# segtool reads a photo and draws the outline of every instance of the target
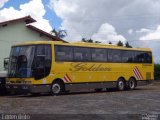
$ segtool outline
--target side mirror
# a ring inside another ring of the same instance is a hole
[[[9,58],[4,58],[4,70],[8,70],[9,64]]]

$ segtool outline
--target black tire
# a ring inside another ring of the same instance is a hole
[[[121,91],[125,90],[126,86],[125,80],[121,78],[120,78],[117,83],[117,88],[120,92]]]
[[[54,95],[60,95],[63,91],[64,93],[64,86],[62,82],[60,81],[56,81],[52,83],[51,88],[51,94]]]
[[[130,78],[129,82],[128,83],[128,89],[130,90],[134,90],[136,86],[136,80],[134,78]]]

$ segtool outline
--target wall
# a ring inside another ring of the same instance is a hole
[[[46,40],[51,40],[51,39],[45,36],[40,36],[40,34],[39,33],[28,28],[26,26],[25,22],[22,22],[18,23],[11,23],[4,27],[0,26],[0,71],[4,69],[3,66],[3,64],[4,58],[9,57],[10,49],[13,44],[29,41],[36,41],[41,40],[39,41]]]

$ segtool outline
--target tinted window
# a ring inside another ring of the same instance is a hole
[[[32,71],[31,67],[34,59],[35,47],[36,46],[32,46],[28,45],[26,46],[20,46],[12,47],[9,64],[10,64],[9,67],[10,65],[9,70],[9,77],[22,77],[24,78],[29,77],[27,78],[32,77],[33,73],[32,75]]]
[[[76,47],[74,47],[74,60],[77,61],[91,61],[91,57],[90,48]]]
[[[52,59],[51,52],[51,46],[50,45],[46,45],[45,54],[45,76],[47,76],[50,72]]]
[[[134,61],[134,51],[122,51],[122,62],[129,63],[135,62]]]
[[[99,62],[103,62],[107,61],[107,53],[106,55],[107,50],[105,49],[91,49],[91,51],[92,61]]]
[[[43,69],[45,65],[45,45],[37,45],[36,55],[35,59],[36,58],[35,60],[37,61],[35,63],[36,67],[37,68],[45,70]],[[44,72],[45,71],[41,72],[44,73]]]
[[[52,57],[51,59],[51,46],[49,45],[37,45],[37,47],[34,61],[32,67],[32,69],[35,69],[33,72],[34,75],[37,80],[45,77],[50,73]]]
[[[111,62],[121,62],[121,50],[108,50],[108,61]]]
[[[140,52],[142,51],[134,53],[136,54],[135,58],[135,62],[142,63],[152,63],[152,53],[150,52]]]
[[[65,46],[55,46],[55,60],[58,61],[73,61],[73,47]]]
[[[150,52],[136,51],[118,50],[108,49],[92,48],[80,47],[76,47],[66,46],[56,45],[55,48],[55,59],[56,61],[60,61],[73,62],[71,61],[82,62],[80,61],[85,62],[114,62],[121,63],[119,62],[126,63],[152,63],[152,53]],[[44,51],[44,48],[43,50],[41,46],[39,49],[39,51],[37,51],[37,55],[43,55]]]
[[[140,63],[144,63],[145,61],[145,57],[144,52],[142,52],[138,51],[140,52],[135,52],[135,62]]]
[[[144,53],[145,59],[145,63],[152,63],[152,53],[150,52],[146,52]]]
[[[37,50],[36,52],[38,57],[39,54],[41,57],[41,55],[45,55],[45,45],[37,45]]]

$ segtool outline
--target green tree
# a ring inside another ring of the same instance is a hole
[[[58,31],[55,29],[54,28],[51,32],[51,34],[60,39],[62,39],[66,37],[67,35],[67,34],[66,30],[58,30]]]
[[[155,64],[154,67],[154,76],[155,80],[160,80],[160,64]]]
[[[123,46],[123,42],[119,41],[117,44],[117,46]]]
[[[86,42],[88,41],[84,38],[82,38],[82,42]]]
[[[133,48],[132,47],[129,43],[128,40],[125,44],[125,47],[129,48]]]
[[[95,43],[102,43],[99,41],[95,41]]]
[[[90,40],[89,38],[88,43],[94,43],[94,42],[91,38]]]
[[[93,43],[102,43],[98,41],[94,41],[91,39],[82,38],[82,42]]]
[[[109,44],[112,44],[111,40],[110,42],[109,40]]]

